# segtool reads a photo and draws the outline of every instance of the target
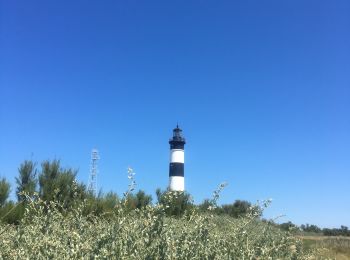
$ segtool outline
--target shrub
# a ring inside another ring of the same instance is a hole
[[[92,214],[85,215],[84,212],[89,205],[87,200],[81,201],[71,209],[66,209],[65,204],[57,201],[45,201],[40,198],[30,198],[25,210],[24,216],[17,227],[12,225],[0,224],[0,258],[7,259],[24,259],[28,258],[43,259],[75,259],[79,258],[90,259],[94,258],[121,259],[307,259],[308,255],[303,253],[300,241],[289,233],[282,231],[269,223],[258,220],[259,212],[253,208],[265,208],[266,202],[254,207],[242,218],[234,219],[226,215],[220,216],[213,214],[215,207],[211,207],[207,212],[201,212],[194,207],[185,214],[174,217],[168,217],[168,211],[171,201],[178,201],[184,193],[165,193],[164,196],[169,196],[165,202],[147,206],[130,211],[127,206],[125,198],[116,202],[110,214],[103,214],[99,216]],[[214,199],[213,205],[217,204]]]

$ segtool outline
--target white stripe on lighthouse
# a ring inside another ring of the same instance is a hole
[[[173,163],[184,163],[184,150],[180,149],[172,149],[170,153],[170,162]]]
[[[178,176],[170,176],[169,181],[169,187],[171,191],[184,191],[184,177]]]

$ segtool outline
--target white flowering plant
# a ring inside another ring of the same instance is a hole
[[[0,224],[0,259],[7,259],[221,259],[312,259],[312,255],[303,252],[301,242],[290,233],[282,231],[268,222],[262,222],[257,218],[261,212],[254,207],[246,216],[238,219],[216,215],[211,211],[201,212],[194,207],[189,213],[176,218],[166,215],[167,206],[162,204],[148,205],[141,209],[127,210],[124,200],[118,201],[113,211],[105,215],[83,214],[87,206],[85,201],[78,202],[74,208],[68,209],[64,207],[57,201],[45,202],[38,197],[28,199],[24,215],[18,225]],[[128,194],[132,192],[136,184],[133,169],[128,169],[130,183],[128,191],[124,194],[125,202]],[[213,208],[216,204],[220,191],[227,185],[222,183],[214,194],[212,202]],[[261,210],[268,205],[267,201],[258,206]]]

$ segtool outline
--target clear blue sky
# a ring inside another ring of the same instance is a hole
[[[305,1],[0,1],[0,173],[14,184],[18,166],[26,158],[40,162],[46,159],[60,158],[63,166],[79,168],[78,179],[86,183],[88,179],[91,149],[95,147],[100,151],[98,186],[106,192],[112,190],[120,194],[127,189],[128,182],[126,169],[130,164],[135,170],[138,187],[152,194],[157,187],[166,188],[168,181],[169,147],[168,140],[177,121],[183,129],[187,140],[185,166],[186,187],[198,203],[209,196],[221,181],[230,183],[221,196],[221,203],[229,203],[237,199],[245,199],[253,202],[259,199],[274,198],[273,203],[265,216],[288,215],[280,221],[290,220],[298,224],[309,223],[331,227],[350,224],[350,1]]]

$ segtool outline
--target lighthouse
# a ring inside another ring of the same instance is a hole
[[[173,132],[173,137],[169,140],[170,148],[170,155],[169,178],[169,191],[185,191],[184,182],[184,151],[185,139],[182,134],[182,130],[177,125]]]

